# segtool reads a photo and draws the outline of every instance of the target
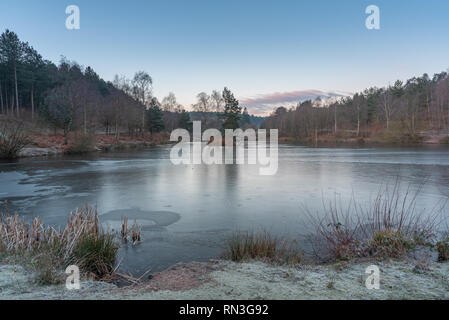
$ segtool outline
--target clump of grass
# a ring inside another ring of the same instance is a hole
[[[233,236],[227,241],[224,258],[232,261],[239,262],[250,260],[260,260],[277,264],[296,264],[300,262],[302,257],[300,253],[294,247],[294,242],[274,237],[266,231],[260,232],[235,232]]]
[[[436,243],[436,247],[438,254],[438,261],[442,262],[445,261],[449,261],[449,237],[447,237],[447,238],[443,240]]]
[[[404,192],[400,192],[400,185],[397,181],[392,187],[387,185],[380,189],[376,198],[366,208],[357,202],[354,195],[345,207],[336,199],[327,206],[324,204],[324,214],[320,217],[307,211],[309,220],[316,230],[316,234],[312,239],[312,245],[316,256],[321,260],[330,261],[347,260],[360,257],[398,258],[417,247],[434,243],[436,229],[445,203],[440,203],[430,212],[416,211],[416,201],[420,188],[414,194],[408,189]]]
[[[71,254],[70,260],[82,270],[99,278],[103,278],[109,275],[113,272],[117,253],[119,247],[118,246],[114,236],[110,234],[101,233],[97,235],[89,234],[79,240],[73,250]]]
[[[44,225],[38,217],[29,222],[17,214],[10,215],[6,206],[6,212],[0,215],[0,255],[34,268],[37,276],[37,281],[43,284],[50,284],[58,282],[58,272],[73,264],[78,266],[81,272],[92,274],[96,278],[101,279],[107,276],[111,277],[119,245],[114,236],[100,228],[97,210],[87,207],[70,214],[64,228],[60,229]]]

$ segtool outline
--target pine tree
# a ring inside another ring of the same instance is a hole
[[[156,105],[152,105],[147,111],[147,127],[152,134],[156,132],[161,132],[165,127],[163,119],[163,115],[162,110]]]
[[[192,122],[188,113],[184,110],[182,110],[178,123],[178,128],[187,129],[185,130],[191,131],[192,129]]]
[[[18,76],[17,76],[19,64],[20,64],[22,59],[23,53],[24,44],[20,41],[16,33],[12,32],[7,29],[0,37],[0,55],[6,58],[8,66],[12,71],[14,84],[15,94],[16,113],[19,115],[19,104],[18,81]]]
[[[235,129],[239,128],[239,121],[241,117],[241,113],[242,109],[239,105],[239,102],[235,98],[231,91],[225,87],[223,91],[223,98],[225,103],[223,116],[224,118],[223,129]]]

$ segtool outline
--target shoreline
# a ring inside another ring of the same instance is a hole
[[[320,139],[316,142],[311,139],[296,139],[289,137],[281,137],[278,142],[280,144],[288,144],[301,145],[313,147],[324,147],[347,146],[361,147],[366,146],[378,146],[380,147],[385,146],[406,147],[429,146],[439,146],[443,147],[445,146],[449,147],[449,144],[446,142],[442,142],[434,137],[420,137],[423,138],[419,141],[395,141],[381,140],[369,138],[362,138],[358,139],[354,138],[347,138],[337,139],[334,137],[328,137],[328,139]]]
[[[301,145],[309,147],[316,147],[329,148],[342,146],[353,147],[423,147],[432,146],[449,147],[448,144],[431,141],[426,141],[414,143],[388,142],[366,140],[362,143],[356,140],[351,139],[334,141],[322,140],[315,144],[309,141],[298,140],[287,138],[281,138],[278,143],[281,145]],[[170,141],[157,141],[159,142],[136,140],[120,140],[115,143],[97,143],[92,151],[73,154],[86,154],[103,153],[119,151],[125,151],[140,150],[151,147],[167,145],[174,143]],[[62,155],[69,155],[72,153],[67,153],[63,148],[56,146],[42,147],[29,145],[22,149],[16,159],[29,158],[44,157]]]
[[[424,266],[415,260],[372,262],[374,261],[339,263],[328,265],[312,265],[276,266],[258,261],[239,263],[221,260],[213,260],[203,263],[193,262],[185,264],[178,264],[164,271],[154,274],[151,279],[134,286],[122,287],[109,283],[87,280],[82,280],[80,290],[66,290],[65,285],[41,286],[32,283],[31,276],[20,266],[0,265],[0,298],[13,300],[22,299],[91,300],[108,300],[113,299],[144,300],[185,299],[192,300],[203,299],[207,300],[238,299],[243,300],[266,299],[287,299],[302,300],[311,299],[326,300],[353,299],[357,300],[386,299],[449,299],[449,263],[431,262]],[[380,289],[366,289],[365,282],[367,277],[366,268],[374,263],[380,270]]]
[[[122,135],[123,139],[116,140],[114,136],[110,135],[95,135],[95,144],[92,149],[89,151],[77,153],[71,153],[67,151],[68,146],[62,143],[63,138],[62,134],[50,135],[39,134],[41,135],[35,135],[32,143],[23,148],[19,153],[17,159],[43,157],[63,155],[76,155],[100,153],[104,153],[117,151],[136,150],[141,150],[150,147],[161,146],[173,143],[163,137],[159,137],[154,138],[146,136],[144,137],[129,137],[126,135]]]

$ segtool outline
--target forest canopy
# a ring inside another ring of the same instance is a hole
[[[289,108],[279,107],[262,124],[263,128],[278,128],[280,136],[290,137],[300,140],[323,135],[367,137],[380,132],[385,135],[413,140],[424,131],[436,134],[449,131],[449,78],[447,72],[442,72],[430,77],[426,74],[420,77],[414,77],[404,82],[397,80],[394,84],[382,88],[372,87],[348,97],[331,102],[322,101],[318,99],[305,101]]]
[[[192,105],[193,112],[186,112],[183,106],[178,103],[174,93],[170,93],[160,101],[153,94],[153,79],[146,71],[137,71],[132,79],[117,75],[112,82],[105,81],[89,66],[85,68],[77,63],[62,57],[58,65],[45,59],[27,42],[21,41],[15,32],[7,30],[0,35],[0,113],[7,116],[29,120],[42,119],[55,130],[61,130],[66,138],[70,132],[77,130],[87,133],[96,133],[115,134],[118,139],[122,131],[128,132],[131,136],[139,135],[145,132],[153,133],[172,130],[179,127],[190,128],[192,120],[202,121],[204,130],[212,127],[221,128],[226,121],[230,121],[236,126],[235,120],[240,118],[233,113],[242,111],[236,99],[232,108],[228,110],[226,102],[221,92],[214,90],[210,95],[204,92],[197,94],[197,103]],[[262,119],[250,118],[260,123]],[[219,116],[220,112],[226,116]]]
[[[423,131],[435,134],[449,131],[449,78],[447,72],[437,73],[431,77],[426,74],[403,81],[398,80],[392,85],[380,88],[372,87],[356,94],[333,101],[317,99],[300,102],[290,107],[277,107],[267,119],[250,115],[247,109],[241,106],[230,90],[226,88],[222,91],[214,90],[209,94],[205,92],[198,93],[189,113],[179,102],[172,91],[160,101],[153,94],[153,78],[146,71],[137,71],[131,79],[116,75],[113,81],[104,81],[90,66],[86,67],[62,57],[58,65],[43,58],[28,42],[23,42],[13,31],[7,30],[0,35],[0,114],[26,120],[44,120],[52,129],[62,131],[66,138],[70,132],[77,130],[87,133],[98,133],[113,134],[119,139],[121,132],[126,132],[131,136],[142,135],[146,132],[154,133],[181,128],[190,129],[192,120],[201,121],[203,130],[210,128],[254,128],[279,129],[279,137],[290,137],[297,140],[311,139],[326,135],[364,138],[380,133],[402,139],[415,140]]]

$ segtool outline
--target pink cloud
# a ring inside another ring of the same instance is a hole
[[[258,115],[265,115],[272,111],[273,108],[281,105],[288,106],[307,100],[313,100],[319,97],[325,99],[350,95],[350,93],[336,92],[326,92],[314,89],[308,90],[301,90],[286,92],[278,92],[267,94],[260,94],[253,97],[241,98],[240,101],[240,105],[248,107],[250,113]]]

